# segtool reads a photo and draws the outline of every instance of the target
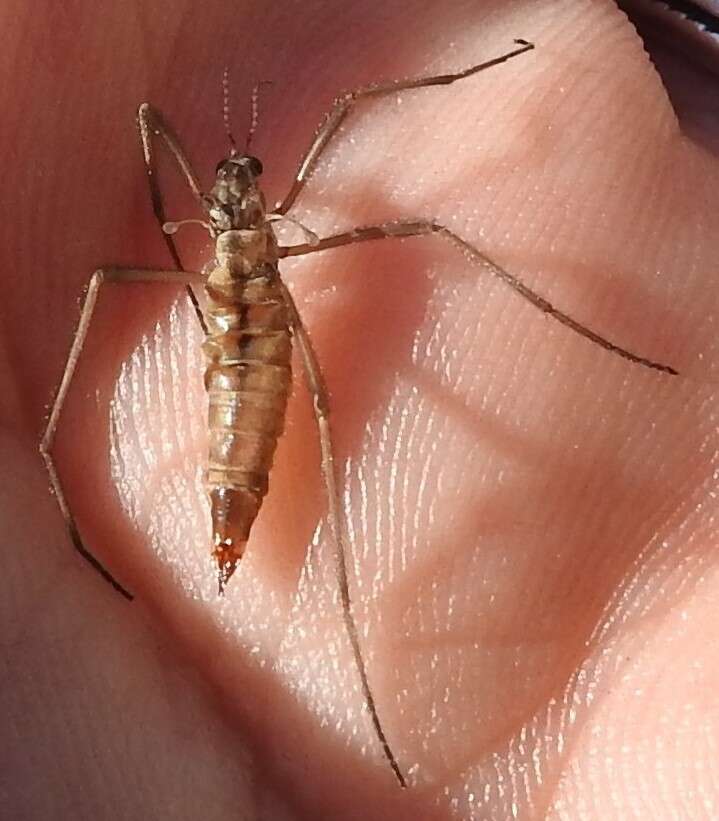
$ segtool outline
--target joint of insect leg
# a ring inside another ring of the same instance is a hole
[[[315,393],[313,399],[314,408],[317,416],[325,420],[329,418],[329,407],[326,398],[319,393]]]
[[[162,229],[165,234],[172,235],[176,233],[183,225],[193,224],[200,225],[210,232],[212,231],[210,224],[200,219],[186,219],[178,221],[168,221],[163,224]]]

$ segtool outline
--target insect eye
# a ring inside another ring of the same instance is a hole
[[[247,156],[247,164],[251,172],[255,177],[260,176],[263,172],[263,166],[261,162],[258,158],[251,156]]]
[[[218,163],[216,167],[215,172],[217,175],[222,169],[222,171],[226,171],[227,161],[223,159]]]

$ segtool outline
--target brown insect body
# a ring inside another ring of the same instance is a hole
[[[266,216],[265,201],[256,181],[262,169],[258,159],[248,156],[232,155],[218,166],[216,183],[206,200],[210,220],[209,229],[216,238],[216,265],[209,273],[205,288],[208,304],[205,314],[208,334],[202,348],[208,360],[204,381],[209,395],[209,459],[207,483],[211,506],[214,554],[217,561],[220,592],[232,575],[245,550],[251,528],[268,488],[268,479],[278,438],[282,432],[291,380],[291,340],[289,311],[280,289],[277,242]]]
[[[84,343],[102,283],[157,282],[184,284],[206,335],[203,347],[208,362],[204,380],[209,394],[209,466],[207,480],[213,523],[213,554],[217,562],[220,592],[234,573],[267,490],[269,474],[278,438],[282,431],[290,383],[291,336],[295,336],[316,419],[342,612],[363,692],[377,738],[400,786],[407,784],[380,722],[351,608],[345,545],[345,526],[331,436],[328,392],[312,342],[290,293],[280,278],[277,261],[364,242],[433,235],[451,243],[484,271],[495,276],[534,307],[595,344],[634,363],[669,374],[677,374],[674,368],[628,351],[564,313],[463,238],[438,222],[415,218],[360,227],[321,238],[299,223],[308,242],[278,247],[270,224],[275,220],[295,221],[288,215],[328,142],[357,102],[406,90],[449,85],[535,48],[529,41],[515,40],[516,49],[458,72],[364,87],[338,97],[302,159],[288,193],[269,215],[257,180],[263,171],[260,161],[247,153],[257,120],[257,87],[254,93],[252,122],[243,155],[237,149],[229,128],[226,73],[223,84],[225,89],[225,124],[233,151],[217,167],[215,185],[206,195],[179,142],[159,112],[144,102],[137,113],[154,214],[162,227],[176,270],[102,269],[94,273],[40,449],[72,539],[80,554],[124,596],[133,597],[84,546],[51,454],[59,419]],[[208,220],[166,221],[153,156],[153,135],[163,140]],[[215,265],[205,275],[185,271],[170,235],[186,222],[204,224],[216,242]],[[204,312],[199,306],[193,287],[205,287],[208,305]]]

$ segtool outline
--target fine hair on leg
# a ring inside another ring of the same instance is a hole
[[[558,309],[514,275],[504,269],[472,245],[446,227],[432,221],[412,220],[394,222],[358,228],[320,239],[317,243],[308,243],[280,248],[282,258],[305,255],[367,241],[435,234],[449,241],[461,250],[469,260],[479,265],[504,282],[517,293],[541,311],[595,344],[625,359],[648,368],[672,375],[678,375],[678,371],[672,367],[633,353],[613,343]]]
[[[165,145],[198,204],[202,204],[203,197],[199,180],[177,136],[164,119],[161,113],[148,103],[142,103],[138,110],[138,124],[153,211],[176,270],[185,271],[173,238],[164,228],[167,221],[161,189],[159,183],[153,147],[153,135],[159,137]],[[204,335],[207,335],[207,325],[198,298],[191,284],[187,284],[186,291]]]
[[[132,600],[133,596],[102,564],[85,546],[67,501],[63,486],[53,456],[53,446],[62,411],[84,346],[95,308],[100,288],[103,284],[144,283],[197,284],[203,282],[200,275],[185,272],[125,269],[103,269],[95,272],[90,280],[78,323],[59,386],[52,405],[46,428],[39,447],[48,471],[52,488],[73,544],[82,557],[109,583],[127,599]]]
[[[403,91],[438,86],[446,86],[500,64],[533,49],[533,44],[518,38],[515,42],[519,47],[497,57],[455,73],[431,76],[360,88],[337,97],[301,161],[288,194],[274,209],[277,214],[284,214],[289,211],[311,175],[319,158],[327,145],[356,103],[364,99],[378,98]]]
[[[390,746],[379,718],[375,700],[370,685],[359,641],[358,631],[353,615],[348,583],[346,525],[338,485],[329,418],[329,408],[328,393],[319,363],[308,333],[303,324],[293,299],[285,284],[281,283],[282,292],[290,313],[292,327],[303,363],[307,385],[312,397],[314,412],[317,424],[321,454],[321,467],[328,505],[328,517],[335,550],[335,565],[342,606],[343,617],[361,682],[362,690],[371,718],[375,732],[381,744],[384,754],[401,786],[406,788],[406,782]]]

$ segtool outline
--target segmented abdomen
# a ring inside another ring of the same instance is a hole
[[[268,478],[278,438],[282,431],[291,379],[291,342],[288,311],[280,289],[276,270],[266,269],[267,275],[246,279],[233,279],[221,268],[211,272],[206,289],[209,303],[207,314],[208,336],[203,346],[208,362],[204,381],[209,395],[209,462],[207,482],[211,504],[214,552],[219,564],[221,588],[232,574],[242,554],[268,486]]]

